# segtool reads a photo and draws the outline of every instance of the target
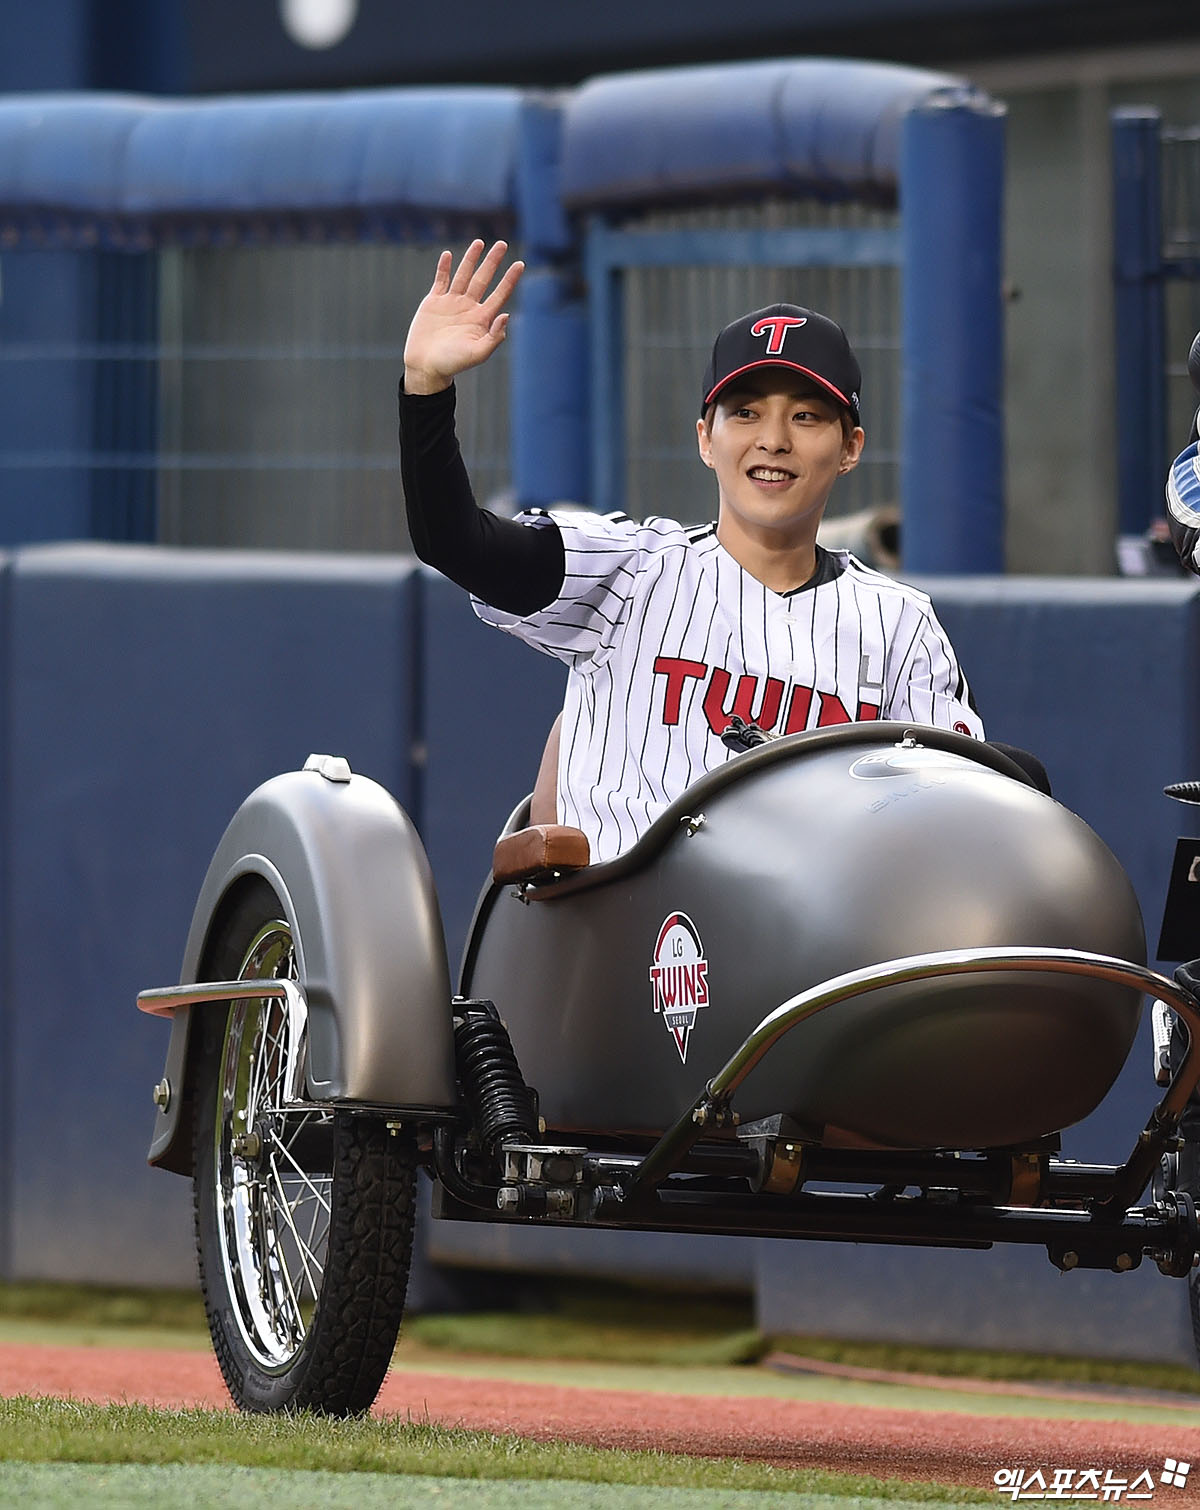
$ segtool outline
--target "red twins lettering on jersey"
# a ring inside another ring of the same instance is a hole
[[[786,337],[789,331],[807,324],[807,317],[782,316],[778,315],[765,317],[756,322],[751,328],[751,336],[767,336],[766,355],[778,355],[782,353]]]
[[[821,727],[878,719],[881,705],[859,699],[853,717],[837,695],[794,683],[784,708],[785,683],[775,677],[739,674],[731,700],[729,694],[734,679],[727,669],[688,659],[660,656],[654,660],[653,673],[666,677],[662,714],[663,725],[672,726],[679,723],[683,693],[688,680],[706,683],[701,705],[710,730],[718,737],[730,724],[734,715],[769,732],[779,723],[781,734],[797,733],[809,727],[813,700],[817,698],[817,716],[811,727]]]
[[[558,818],[587,833],[594,862],[625,852],[698,776],[730,759],[720,736],[737,715],[778,735],[884,717],[948,724],[957,720],[976,730],[961,670],[925,595],[840,555],[816,590],[781,599],[722,551],[713,524],[694,530],[655,516],[643,521],[564,513],[553,516],[563,538],[566,572],[561,599],[523,620],[476,603],[480,615],[569,665],[559,760]],[[806,339],[783,332],[784,356],[762,356],[771,332],[754,338],[751,349],[768,363],[788,362]],[[912,675],[891,685],[892,647],[904,647]],[[682,974],[663,984],[689,984]]]

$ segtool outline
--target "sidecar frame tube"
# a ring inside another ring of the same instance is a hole
[[[630,1193],[652,1189],[674,1170],[706,1130],[733,1122],[730,1104],[734,1093],[770,1049],[795,1026],[827,1008],[884,987],[955,975],[1001,971],[1083,975],[1134,988],[1164,1002],[1181,1016],[1188,1031],[1188,1046],[1177,1070],[1126,1162],[1115,1170],[1106,1209],[1125,1209],[1145,1187],[1200,1078],[1200,1007],[1190,994],[1153,970],[1108,956],[1083,951],[1028,947],[1021,949],[975,948],[910,956],[845,973],[796,995],[765,1016],[677,1122],[651,1148],[629,1179]]]
[[[669,1185],[632,1195],[619,1185],[600,1188],[584,1225],[650,1231],[663,1231],[972,1249],[988,1249],[996,1243],[1046,1246],[1059,1267],[1111,1268],[1119,1272],[1136,1267],[1144,1254],[1174,1253],[1182,1248],[1194,1254],[1196,1243],[1195,1221],[1174,1207],[1136,1208],[1121,1212],[1117,1220],[1100,1222],[1088,1211],[946,1204],[914,1198],[883,1201],[867,1193],[832,1192],[777,1199],[768,1204],[759,1197],[692,1193]],[[1074,1254],[1064,1264],[1054,1254]]]
[[[1190,1268],[1200,1244],[1195,1210],[1188,1197],[1169,1197],[1164,1203],[1123,1211],[1115,1220],[1098,1220],[1091,1211],[1010,1207],[972,1201],[942,1201],[906,1196],[882,1199],[876,1194],[840,1191],[785,1197],[701,1188],[669,1178],[656,1188],[634,1192],[618,1182],[596,1186],[576,1216],[536,1216],[536,1225],[563,1228],[685,1233],[978,1250],[986,1250],[998,1243],[1043,1246],[1059,1269],[1087,1268],[1129,1272],[1148,1254],[1168,1273],[1181,1274]],[[435,1187],[435,1216],[445,1219],[530,1226],[530,1214],[496,1211],[494,1187],[470,1187],[457,1178],[439,1179]]]

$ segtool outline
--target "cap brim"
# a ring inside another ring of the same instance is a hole
[[[773,357],[745,365],[728,374],[707,393],[702,404],[705,408],[715,399],[717,395],[739,377],[751,371],[766,368],[784,368],[802,374],[827,392],[853,415],[857,417],[857,409],[849,397],[821,375],[799,364]]]

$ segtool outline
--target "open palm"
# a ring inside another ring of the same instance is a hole
[[[477,240],[471,243],[455,270],[451,253],[445,250],[439,258],[433,284],[414,315],[405,346],[405,387],[409,393],[431,393],[449,386],[456,374],[484,362],[504,340],[509,316],[504,307],[520,279],[525,264],[515,261],[504,273],[491,292],[487,292],[507,252],[507,243],[498,240],[483,257],[484,242]]]

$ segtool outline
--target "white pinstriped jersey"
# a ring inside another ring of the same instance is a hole
[[[521,618],[472,600],[478,616],[566,663],[569,668],[558,770],[559,820],[588,834],[593,861],[608,859],[630,847],[654,819],[702,773],[732,757],[719,736],[734,713],[778,734],[874,717],[932,724],[984,737],[954,653],[925,593],[866,568],[847,552],[830,552],[838,571],[829,580],[779,596],[742,568],[719,544],[712,524],[689,530],[670,520],[555,512],[565,551],[565,579],[559,597],[544,609]],[[534,528],[551,517],[531,511],[520,518]]]

